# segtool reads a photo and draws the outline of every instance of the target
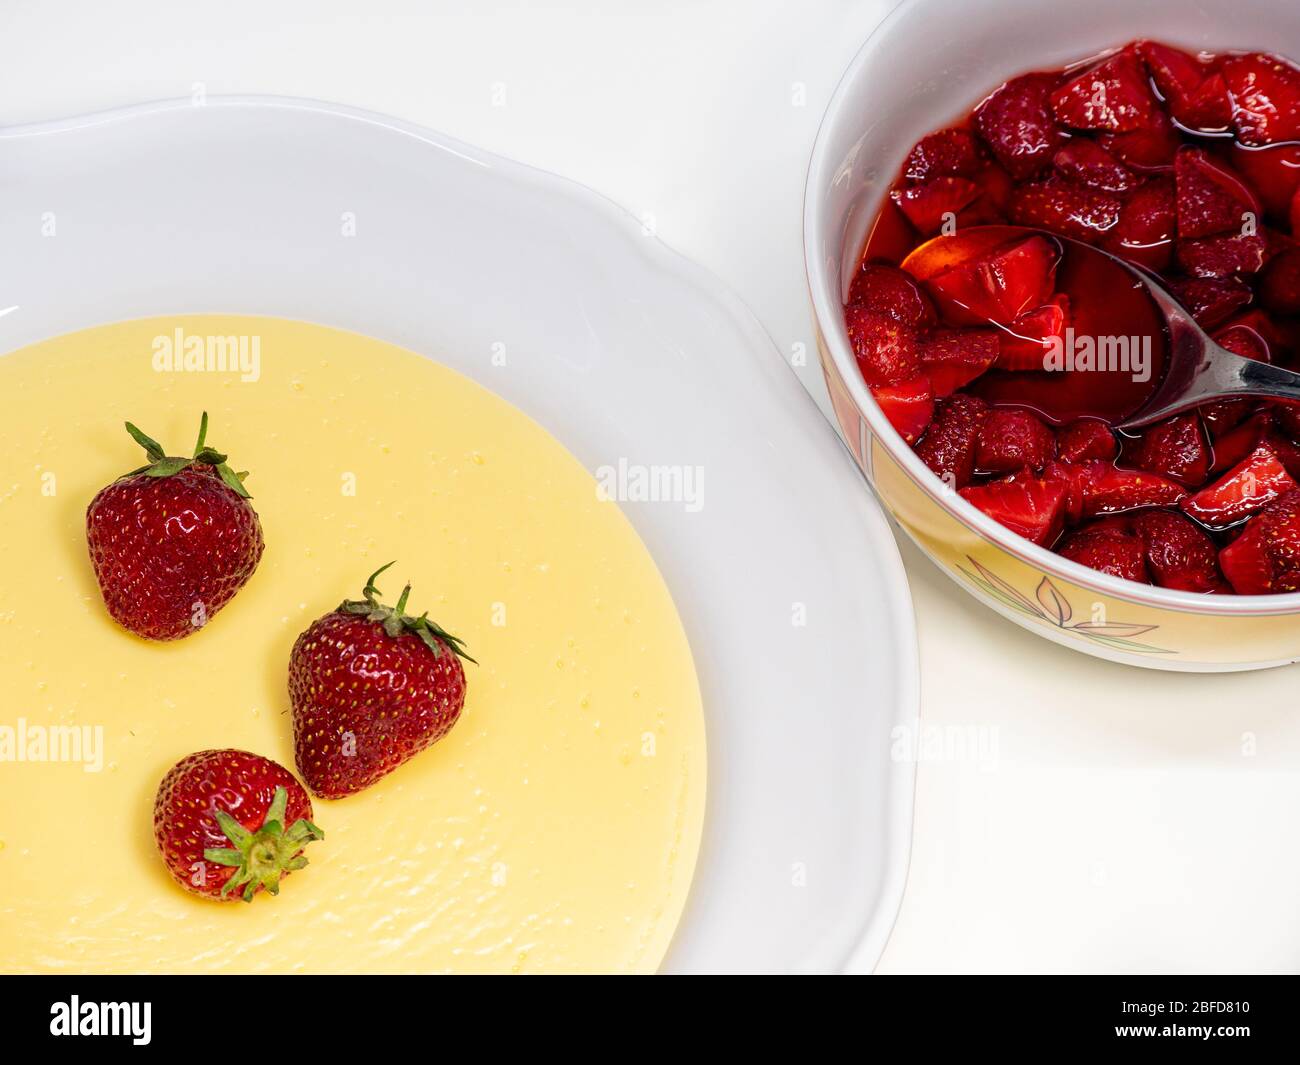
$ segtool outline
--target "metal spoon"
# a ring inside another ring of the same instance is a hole
[[[1300,401],[1300,373],[1240,356],[1218,345],[1192,317],[1185,307],[1150,272],[1100,248],[1047,231],[1024,229],[1025,234],[1038,233],[1081,252],[1106,257],[1124,268],[1140,282],[1166,321],[1169,338],[1164,375],[1146,403],[1115,425],[1122,430],[1143,427],[1211,400],[1235,396],[1249,396]]]

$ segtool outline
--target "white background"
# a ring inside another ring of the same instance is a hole
[[[642,217],[667,243],[712,269],[740,293],[765,323],[783,354],[812,346],[801,264],[800,209],[806,162],[824,105],[852,54],[891,4],[885,0],[625,0],[617,2],[260,3],[243,0],[186,8],[160,2],[35,4],[0,0],[0,124],[39,120],[191,93],[276,93],[332,100],[396,115],[590,185]],[[939,756],[920,765],[912,862],[905,902],[880,971],[1299,971],[1300,962],[1300,725],[1294,668],[1245,675],[1174,675],[1110,665],[1050,644],[983,610],[907,546],[903,547],[921,630],[923,728],[983,739],[985,758]]]

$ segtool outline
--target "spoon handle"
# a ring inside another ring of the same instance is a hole
[[[1237,365],[1225,366],[1230,375],[1232,392],[1242,395],[1300,401],[1300,373],[1269,364],[1236,356],[1233,361]]]

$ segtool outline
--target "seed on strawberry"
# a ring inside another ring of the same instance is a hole
[[[102,489],[92,500],[86,514],[87,544],[98,584],[109,614],[128,630],[146,639],[171,640],[191,635],[224,607],[253,575],[264,550],[262,528],[243,483],[246,474],[233,472],[223,454],[205,444],[209,416],[204,412],[193,457],[168,457],[160,445],[128,422],[127,431],[145,449],[149,462]]]
[[[303,788],[288,770],[272,760],[240,750],[204,750],[182,759],[162,779],[154,803],[154,833],[156,845],[173,879],[189,892],[214,899],[251,901],[262,889],[278,895],[281,878],[309,864],[302,852],[308,843],[325,838],[323,832],[312,823],[312,803]]]
[[[459,640],[428,619],[427,613],[415,618],[404,613],[411,588],[407,584],[394,608],[379,602],[375,579],[391,566],[391,562],[370,575],[360,600],[346,600],[334,611],[318,619],[296,639],[289,661],[289,685],[297,767],[312,792],[324,798],[341,798],[368,787],[445,736],[460,717],[467,687],[461,658],[472,661]]]

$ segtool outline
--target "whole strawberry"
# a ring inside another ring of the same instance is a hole
[[[309,842],[323,838],[323,833],[311,822],[312,804],[303,787],[286,768],[269,759],[239,750],[227,749],[196,752],[176,764],[162,780],[154,804],[154,833],[157,847],[172,877],[189,892],[216,899],[249,901],[264,888],[276,896],[282,876],[309,864],[302,851]]]
[[[111,616],[127,629],[146,639],[173,640],[190,635],[212,618],[251,577],[264,551],[263,531],[242,482],[246,474],[232,472],[223,454],[205,445],[208,415],[202,415],[198,441],[191,458],[167,456],[159,444],[128,422],[125,429],[145,449],[149,462],[102,489],[89,504],[86,519],[88,547],[101,594]]]
[[[394,563],[389,563],[368,578],[361,600],[343,602],[337,610],[315,621],[297,640],[291,652],[289,678],[297,768],[314,795],[336,799],[364,789],[443,737],[458,720],[465,700],[466,682],[460,658],[471,660],[459,640],[428,620],[427,614],[414,618],[404,613],[411,587],[407,584],[395,608],[379,603],[375,579]]]

